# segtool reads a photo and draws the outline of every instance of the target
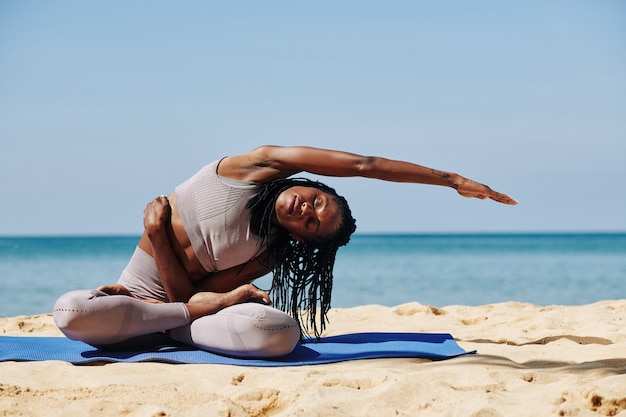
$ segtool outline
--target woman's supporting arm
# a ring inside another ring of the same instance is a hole
[[[271,269],[264,257],[264,254],[258,258],[254,258],[242,265],[235,266],[228,269],[211,273],[210,275],[195,284],[196,291],[223,292],[227,292],[247,283],[250,283],[256,279],[271,272]]]
[[[155,260],[161,281],[170,302],[187,302],[196,291],[191,279],[173,250],[168,234],[167,225],[170,222],[171,208],[166,196],[160,196],[148,204],[144,212],[144,224],[145,232],[149,239],[152,246],[152,255]]]
[[[144,213],[144,225],[146,233],[152,245],[152,251],[162,283],[171,302],[179,301],[186,302],[195,294],[199,292],[206,292],[227,293],[272,271],[264,254],[256,258],[252,259],[245,264],[236,266],[229,269],[212,273],[197,283],[193,282],[176,255],[170,242],[166,227],[170,214],[170,207],[166,197],[160,196],[148,204]]]
[[[215,313],[226,307],[243,302],[259,302],[265,304],[271,304],[269,297],[265,292],[251,285],[239,284],[221,290],[215,286],[208,292],[209,286],[205,289],[196,287],[193,283],[177,257],[170,243],[166,227],[171,215],[169,203],[166,196],[160,196],[148,204],[144,213],[144,227],[152,245],[152,251],[162,283],[168,296],[170,302],[184,302],[192,320]]]

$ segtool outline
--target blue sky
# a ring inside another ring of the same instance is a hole
[[[322,1],[316,2],[260,1],[106,1],[0,1],[0,235],[140,234],[143,212],[147,200],[166,193],[207,163],[224,155],[244,152],[262,144],[309,145],[406,160],[468,176],[520,200],[516,207],[459,197],[452,189],[358,179],[325,179],[349,199],[361,232],[453,232],[626,231],[626,4],[622,1]]]

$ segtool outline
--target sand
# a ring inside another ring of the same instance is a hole
[[[0,363],[0,416],[341,416],[626,416],[626,300],[600,302],[583,306],[541,306],[512,302],[474,307],[454,306],[439,308],[412,303],[394,307],[370,306],[331,310],[328,335],[368,331],[450,332],[464,348],[478,353],[448,360],[398,359],[364,360],[317,366],[274,368],[254,368],[218,365],[174,365],[159,363],[126,363],[77,366],[58,361]],[[0,335],[42,336],[60,335],[49,315],[0,318]]]

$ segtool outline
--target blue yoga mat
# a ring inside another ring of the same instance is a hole
[[[298,344],[292,353],[283,357],[270,359],[247,359],[228,357],[208,352],[173,342],[138,351],[110,351],[98,349],[90,345],[62,337],[28,337],[0,336],[0,361],[32,361],[59,360],[77,364],[85,364],[93,362],[143,362],[148,361],[183,364],[218,364],[263,367],[294,366],[334,363],[351,360],[383,358],[427,358],[437,360],[446,359],[470,353],[461,348],[449,334],[399,333],[356,333],[322,338],[319,342],[309,340],[305,343]]]

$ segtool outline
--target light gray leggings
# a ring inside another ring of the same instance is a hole
[[[68,338],[82,341],[95,346],[113,346],[122,342],[137,340],[165,330],[172,339],[212,352],[239,357],[273,357],[285,355],[293,350],[300,338],[299,326],[293,318],[274,308],[256,303],[246,303],[230,306],[214,314],[202,317],[190,323],[189,313],[184,303],[163,303],[157,304],[145,302],[132,297],[120,295],[109,295],[99,290],[77,290],[65,294],[58,299],[53,309],[53,317],[56,324]]]

